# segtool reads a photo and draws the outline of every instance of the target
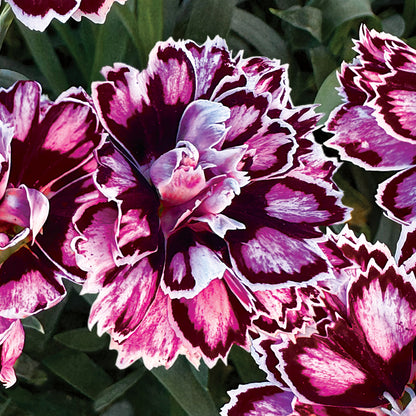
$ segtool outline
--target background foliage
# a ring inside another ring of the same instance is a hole
[[[44,34],[31,31],[11,18],[6,9],[0,17],[2,28],[10,26],[3,43],[0,59],[0,86],[7,87],[19,79],[36,79],[42,84],[44,92],[53,99],[70,86],[83,86],[88,92],[92,81],[101,79],[100,68],[117,61],[141,68],[146,66],[148,53],[157,41],[169,38],[189,38],[202,43],[208,37],[223,36],[234,53],[244,49],[244,56],[263,55],[288,63],[294,104],[320,103],[319,111],[326,116],[340,101],[336,91],[336,71],[343,60],[351,61],[354,55],[352,38],[357,38],[360,25],[364,22],[368,27],[386,31],[403,38],[412,46],[416,46],[416,0],[248,0],[129,0],[125,6],[114,5],[104,25],[95,25],[89,21],[61,23],[55,21]],[[108,350],[109,339],[105,336],[101,338],[86,329],[89,308],[92,298],[78,296],[78,288],[68,285],[69,297],[56,307],[24,321],[27,336],[25,350],[16,367],[19,382],[13,388],[0,390],[0,415],[33,416],[101,415],[182,416],[186,415],[205,416],[218,415],[218,410],[228,399],[226,392],[241,383],[264,380],[264,376],[246,352],[238,348],[232,349],[227,365],[221,362],[210,370],[202,364],[198,372],[184,359],[179,359],[170,371],[160,368],[148,372],[140,362],[123,371],[115,367],[116,353]],[[388,174],[363,173],[359,168],[345,163],[335,177],[345,194],[344,203],[354,208],[351,224],[356,231],[365,233],[369,239],[391,243],[396,241],[398,229],[383,216],[374,203],[375,188]],[[319,130],[315,135],[322,144],[328,137]]]

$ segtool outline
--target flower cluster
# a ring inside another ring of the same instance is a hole
[[[226,359],[233,344],[250,350],[269,381],[237,388],[222,411],[222,416],[307,415],[411,415],[415,408],[413,347],[416,334],[416,221],[415,184],[416,153],[412,114],[416,52],[399,39],[363,28],[356,44],[357,58],[350,64],[343,64],[339,78],[344,102],[332,112],[325,129],[335,135],[326,144],[339,151],[341,157],[367,169],[400,171],[379,186],[376,200],[389,217],[403,226],[395,260],[385,244],[368,242],[345,227],[338,235],[324,229],[347,220],[349,213],[332,178],[338,164],[327,156],[312,135],[320,118],[312,105],[296,106],[291,102],[287,66],[272,58],[233,56],[219,36],[200,45],[188,40],[159,42],[150,53],[148,65],[142,72],[121,62],[102,69],[105,80],[92,83],[91,97],[81,89],[71,88],[52,101],[42,95],[37,82],[19,82],[8,89],[0,89],[0,381],[7,387],[17,381],[13,367],[24,346],[24,319],[57,304],[67,295],[63,278],[81,286],[81,294],[95,294],[89,315],[89,327],[110,335],[110,348],[118,352],[116,365],[123,369],[141,358],[148,369],[162,365],[169,369],[181,354],[197,367],[202,360],[210,367]],[[55,16],[61,20],[88,14],[102,20],[113,1],[62,3],[54,9],[40,1],[35,5],[9,0],[14,10],[29,26],[43,30]]]

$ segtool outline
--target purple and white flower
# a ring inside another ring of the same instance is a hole
[[[8,90],[0,89],[0,293],[0,319],[4,322],[13,322],[54,306],[63,299],[66,292],[62,280],[63,276],[81,283],[84,274],[76,267],[74,254],[70,251],[70,243],[75,233],[72,223],[72,217],[77,207],[84,203],[89,192],[96,193],[92,185],[91,172],[96,166],[92,152],[102,141],[102,131],[92,106],[88,102],[88,97],[82,90],[72,89],[62,94],[54,103],[42,97],[39,83],[27,81],[17,83]],[[9,357],[11,352],[21,349],[20,342],[13,346],[5,335],[0,338],[2,353]],[[12,371],[12,357],[2,361],[1,374]],[[9,324],[15,333],[20,322]],[[19,339],[16,335],[15,342]]]
[[[370,31],[363,27],[360,34],[360,39],[356,42],[355,49],[358,55],[351,64],[343,64],[339,78],[341,85],[340,92],[345,102],[332,112],[326,126],[327,131],[334,133],[333,137],[325,144],[338,150],[342,158],[368,170],[391,171],[399,171],[380,185],[376,197],[377,202],[391,219],[403,225],[397,256],[401,264],[407,263],[407,269],[416,271],[412,257],[416,252],[416,241],[414,237],[414,229],[416,225],[416,193],[414,192],[416,180],[416,154],[415,111],[413,103],[415,99],[416,90],[414,81],[416,74],[416,51],[394,36],[384,33],[379,33],[374,30]]]
[[[123,5],[126,0],[65,0],[59,2],[48,0],[33,1],[31,0],[6,0],[10,5],[16,17],[26,26],[33,30],[44,31],[49,25],[54,18],[64,23],[71,17],[78,21],[83,17],[86,17],[95,23],[103,23],[111,7],[115,1]]]
[[[312,133],[318,117],[310,106],[294,107],[290,101],[286,67],[277,61],[259,57],[244,59],[239,55],[232,57],[223,39],[215,38],[200,46],[190,41],[158,43],[150,54],[148,67],[141,72],[123,63],[102,69],[106,81],[93,83],[92,95],[101,121],[114,140],[97,151],[98,167],[94,180],[102,195],[101,200],[82,209],[76,223],[81,236],[73,241],[79,266],[89,273],[82,293],[99,293],[90,313],[90,327],[97,323],[98,333],[108,332],[112,339],[111,347],[118,351],[118,366],[123,367],[142,357],[148,367],[164,364],[170,366],[178,354],[185,354],[195,364],[201,357],[211,366],[219,357],[225,358],[233,343],[248,348],[248,331],[259,309],[265,310],[255,292],[283,287],[328,276],[329,266],[319,245],[323,237],[318,227],[343,221],[347,212],[331,179],[335,166],[314,143]]]

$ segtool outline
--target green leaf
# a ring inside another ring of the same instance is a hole
[[[10,398],[5,401],[5,402],[0,405],[0,416],[2,416],[6,414],[7,413],[5,413],[9,405],[10,403],[11,405],[12,399]]]
[[[405,21],[401,15],[397,14],[394,14],[382,20],[382,27],[383,31],[390,33],[398,37],[404,36],[403,35],[405,31],[405,25],[406,25]]]
[[[224,38],[226,37],[230,29],[234,6],[234,0],[194,0],[192,9],[190,14],[190,18],[186,28],[185,37],[201,43],[206,41],[208,35],[212,38],[218,35]]]
[[[172,367],[168,370],[162,367],[159,367],[152,370],[152,373],[170,393],[187,413],[192,416],[218,416],[218,412],[208,392],[199,382],[193,373],[191,368],[191,364],[181,355]]]
[[[56,334],[54,337],[55,340],[64,345],[72,349],[87,352],[97,351],[102,349],[107,346],[109,341],[107,336],[98,337],[95,333],[90,331],[86,328],[79,328]]]
[[[96,45],[90,80],[93,81],[98,79],[100,71],[104,65],[113,65],[113,63],[123,61],[126,50],[129,37],[127,32],[120,27],[119,19],[114,12],[110,11],[106,18],[106,22],[98,28],[98,32]]]
[[[22,323],[25,328],[31,328],[43,334],[45,334],[44,328],[43,327],[41,323],[37,318],[33,316],[30,316],[22,320]],[[1,73],[2,71],[0,69],[0,79],[1,77]]]
[[[163,35],[163,0],[137,0],[138,12],[138,33],[143,49],[144,58],[141,56],[141,61],[142,65],[146,65],[147,61],[147,57],[149,53],[154,46],[156,42],[161,40]]]
[[[321,41],[321,37],[322,15],[321,10],[313,7],[306,6],[302,7],[298,6],[295,6],[288,9],[280,11],[279,10],[271,9],[270,11],[277,16],[288,23],[298,28],[306,31],[319,41]]]
[[[21,23],[17,22],[20,31],[31,53],[36,64],[49,83],[49,87],[55,95],[59,95],[62,91],[66,90],[69,86],[65,73],[49,38],[46,32],[41,32],[33,31],[29,29]]]
[[[319,120],[319,125],[323,125],[328,118],[331,111],[343,102],[337,91],[335,87],[339,87],[339,82],[337,76],[337,71],[335,70],[328,76],[322,84],[315,98],[314,102],[320,105],[316,111],[325,115]]]
[[[14,15],[9,4],[4,4],[4,5],[0,15],[0,50],[2,46],[10,25],[14,19]]]
[[[245,351],[242,347],[234,346],[231,350],[229,358],[234,365],[243,383],[248,383],[255,382],[264,381],[266,377],[265,373],[260,369],[249,352]]]
[[[272,58],[278,58],[284,63],[289,62],[289,56],[285,43],[278,33],[260,19],[250,13],[238,8],[235,8],[231,24],[232,30],[256,48],[260,54]]]
[[[140,368],[131,373],[127,376],[121,380],[113,384],[102,391],[100,393],[97,397],[94,403],[94,409],[98,412],[102,410],[109,405],[119,398],[129,389],[142,377],[146,370],[146,368],[142,365]]]
[[[322,27],[324,31],[323,36],[324,39],[328,37],[336,28],[345,22],[353,19],[374,16],[371,7],[371,0],[314,0],[309,3],[310,6],[318,8],[322,11],[323,21]]]
[[[108,374],[100,367],[95,364],[85,353],[76,351],[65,350],[56,354],[51,355],[44,358],[43,362],[46,367],[73,387],[88,397],[94,400],[97,398],[100,392],[112,384],[112,380]]]
[[[329,52],[325,46],[321,46],[309,49],[309,53],[311,60],[315,82],[318,87],[319,88],[323,82],[330,74],[333,70],[337,68],[337,64],[333,56]]]

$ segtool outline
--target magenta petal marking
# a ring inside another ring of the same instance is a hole
[[[194,347],[199,347],[204,355],[205,362],[211,367],[216,362],[217,356],[225,357],[233,344],[248,348],[246,334],[251,321],[252,314],[243,308],[226,285],[222,279],[215,279],[203,290],[191,299],[172,299],[172,315],[183,335]]]
[[[381,408],[369,409],[367,410],[350,407],[330,406],[323,406],[315,404],[305,404],[296,399],[293,407],[295,412],[296,416],[358,416],[383,416],[386,414],[379,409]]]
[[[410,226],[403,226],[402,230],[397,246],[396,258],[398,258],[398,263],[404,266],[407,272],[411,272],[412,271],[416,273],[416,223],[414,223]]]
[[[5,192],[8,184],[11,159],[10,161],[11,153],[11,143],[14,133],[14,129],[8,125],[4,124],[0,124],[0,199],[3,198]]]
[[[288,416],[292,411],[292,402],[295,396],[289,391],[285,391],[269,383],[253,383],[246,385],[240,385],[238,389],[227,392],[231,398],[230,402],[221,409],[221,416]]]
[[[155,262],[150,255],[135,264],[134,266],[125,266],[119,269],[115,269],[115,273],[107,276],[103,289],[100,292],[91,309],[89,320],[89,327],[92,328],[97,322],[97,332],[100,337],[104,332],[109,332],[113,340],[119,342],[130,336],[140,323],[146,314],[154,298],[158,286],[161,269],[160,260]]]
[[[5,339],[2,340],[0,347],[0,358],[1,362],[0,371],[0,382],[7,388],[12,386],[16,381],[16,375],[13,366],[21,354],[23,349],[25,336],[23,327],[19,319],[13,322],[13,323]]]
[[[11,6],[13,11],[18,19],[31,29],[34,30],[44,31],[54,17],[55,18],[64,23],[70,18],[72,13],[79,7],[81,0],[68,0],[57,2],[51,2],[46,0],[42,0],[34,2],[29,0],[8,0],[8,2]]]
[[[413,167],[398,173],[381,184],[379,186],[376,197],[378,204],[387,211],[387,215],[398,222],[409,225],[416,220],[416,195],[415,191],[416,175],[416,167]]]

